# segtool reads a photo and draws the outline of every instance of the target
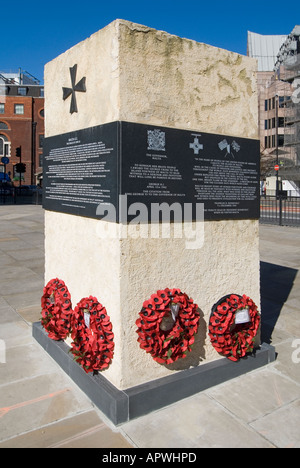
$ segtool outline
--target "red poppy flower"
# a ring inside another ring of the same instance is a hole
[[[223,304],[218,305],[217,309],[220,314],[225,315],[226,315],[229,309],[230,309],[230,305],[226,302],[221,303]]]
[[[232,294],[232,295],[229,296],[227,300],[230,305],[236,308],[240,301],[241,297],[237,295]]]
[[[164,304],[168,304],[170,302],[170,298],[168,292],[170,291],[168,290],[159,290],[158,292],[157,290],[157,295],[161,298]]]
[[[150,299],[154,302],[155,305],[161,304],[163,303],[163,299],[157,292],[156,294],[152,294]]]

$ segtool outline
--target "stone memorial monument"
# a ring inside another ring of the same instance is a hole
[[[45,288],[42,301],[43,321],[34,325],[34,336],[115,424],[141,415],[274,360],[274,349],[260,342],[259,212],[259,153],[256,78],[256,60],[122,20],[117,20],[45,65],[45,134],[44,157],[45,261]],[[51,323],[65,332],[48,336],[45,329]],[[82,341],[92,342],[90,355]],[[54,307],[59,317],[55,324]]]

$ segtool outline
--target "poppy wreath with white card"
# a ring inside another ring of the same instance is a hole
[[[58,278],[54,278],[47,283],[43,290],[43,295],[41,299],[42,314],[41,324],[48,333],[48,337],[53,340],[57,341],[66,339],[70,332],[70,325],[72,313],[72,309],[71,296],[64,282]]]
[[[259,329],[260,319],[260,315],[253,300],[245,295],[241,296],[235,294],[231,294],[222,298],[213,307],[209,322],[209,335],[213,346],[217,352],[233,361],[237,361],[248,353],[253,352],[255,338]]]
[[[200,315],[198,309],[198,305],[194,303],[192,299],[178,289],[166,289],[158,291],[145,301],[136,322],[137,327],[138,341],[142,349],[151,354],[152,358],[157,362],[161,364],[171,364],[181,358],[185,358],[190,351],[195,339],[195,335],[198,330]]]
[[[72,340],[70,352],[74,355],[76,361],[82,366],[86,373],[100,371],[108,368],[113,358],[114,352],[114,335],[112,331],[112,324],[104,306],[98,302],[97,298],[91,296],[81,300],[77,305],[74,310],[71,323],[71,334]]]

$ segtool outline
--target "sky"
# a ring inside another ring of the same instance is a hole
[[[43,83],[44,69],[45,64],[118,18],[131,21],[179,36],[246,55],[247,51],[247,30],[266,35],[288,35],[296,24],[300,24],[300,1],[286,3],[282,0],[221,1],[217,0],[75,0],[60,0],[26,1],[14,0],[13,2],[3,1],[0,7],[1,29],[0,72],[18,71],[19,68],[30,73]]]

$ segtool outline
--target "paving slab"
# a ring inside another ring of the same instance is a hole
[[[206,392],[212,398],[237,417],[248,423],[250,423],[278,409],[284,405],[298,398],[300,389],[297,384],[284,376],[272,371],[272,366],[268,367],[250,374],[246,375],[241,379],[235,379],[232,381],[218,386]]]
[[[290,335],[295,337],[300,337],[300,312],[296,308],[286,305],[282,309],[279,317],[276,323],[276,328],[284,331]]]
[[[46,368],[47,372],[49,372],[49,368],[55,369],[53,362],[49,360],[45,352],[41,352],[40,348],[37,343],[31,342],[25,346],[19,345],[13,347],[9,347],[6,351],[6,361],[5,365],[0,365],[0,385],[5,385],[25,379],[29,376],[31,377],[37,375],[43,374]]]
[[[37,249],[33,247],[27,247],[27,248],[16,250],[6,250],[7,254],[13,258],[18,261],[24,261],[28,260],[30,261],[33,259],[40,259],[42,255],[42,253],[41,249]]]
[[[43,288],[44,281],[38,274],[34,272],[29,268],[22,266],[18,266],[14,267],[10,266],[11,267],[6,267],[7,276],[0,275],[0,295],[5,296],[11,295],[16,293],[20,294],[32,290],[36,290],[38,287]]]
[[[69,418],[61,419],[51,424],[28,432],[19,436],[10,438],[4,442],[0,443],[0,448],[45,448],[61,442],[61,441],[88,430],[90,427],[94,427],[103,423],[95,411],[91,410],[91,411],[84,412]]]
[[[110,430],[100,417],[95,410],[90,410],[65,419],[60,419],[53,423],[38,429],[26,433],[17,437],[14,437],[0,444],[0,448],[93,448],[132,448],[132,445],[117,431]]]
[[[202,393],[178,403],[153,414],[142,417],[137,420],[122,425],[123,431],[141,448],[241,448],[251,447],[256,448],[270,448],[274,446],[263,437],[242,421],[233,416],[230,412],[210,398],[207,394]]]
[[[278,355],[276,362],[273,365],[276,370],[287,377],[291,379],[291,380],[300,384],[300,335],[298,338],[289,340],[278,344],[276,348]],[[300,396],[300,386],[299,388],[299,398]],[[300,426],[300,420],[299,422],[299,428]]]
[[[35,307],[40,305],[41,301],[41,282],[39,282],[34,289],[27,291],[18,293],[17,286],[14,293],[7,295],[5,294],[3,297],[9,306],[18,311],[31,306]]]
[[[0,262],[2,269],[3,269],[8,266],[13,265],[17,266],[18,265],[18,261],[16,259],[12,257],[8,254],[6,252],[0,251]]]
[[[31,329],[25,321],[20,317],[16,316],[16,320],[4,322],[0,321],[0,338],[5,342],[6,350],[19,346],[25,346],[32,343],[32,334]],[[2,316],[1,311],[1,306],[0,309],[0,317]]]
[[[299,428],[300,416],[300,398],[288,405],[284,406],[252,423],[251,426],[260,434],[267,439],[278,448],[300,448],[300,432]]]
[[[19,376],[19,380],[5,385],[1,385],[1,393],[2,391],[0,415],[1,420],[0,433],[0,440],[4,440],[49,424],[79,412],[86,411],[91,409],[91,405],[84,394],[80,394],[77,389],[58,372],[58,374],[53,368],[53,372],[29,378],[23,376]]]
[[[18,313],[27,323],[31,324],[35,322],[37,322],[41,320],[41,307],[40,300],[38,304],[17,308]],[[32,330],[31,333],[32,335]]]

